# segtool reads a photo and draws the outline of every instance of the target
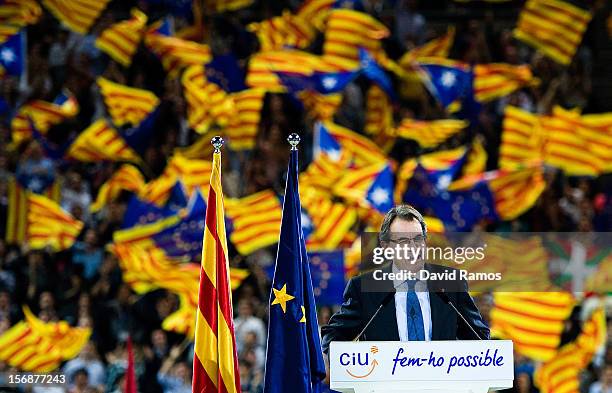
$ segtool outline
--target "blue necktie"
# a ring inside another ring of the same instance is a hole
[[[425,339],[424,326],[423,317],[418,298],[414,290],[407,291],[407,319],[408,337],[410,341],[424,341]]]

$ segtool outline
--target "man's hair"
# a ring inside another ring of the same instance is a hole
[[[418,221],[421,227],[423,236],[427,237],[427,227],[423,217],[415,208],[409,205],[399,205],[391,209],[385,214],[379,235],[379,241],[381,242],[389,240],[390,228],[391,225],[396,218],[408,221],[412,221],[414,220]]]

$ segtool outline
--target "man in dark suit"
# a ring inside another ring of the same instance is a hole
[[[353,278],[349,281],[345,290],[340,311],[333,315],[328,324],[321,328],[323,350],[327,355],[331,341],[351,341],[358,335],[381,304],[385,304],[363,334],[360,340],[377,341],[394,341],[467,340],[478,339],[468,326],[457,315],[452,308],[436,294],[444,284],[411,280],[378,282],[382,285],[381,290],[373,291],[371,284],[375,282],[372,271]],[[411,243],[413,247],[425,246],[426,225],[421,214],[411,206],[403,205],[392,208],[384,218],[379,237],[380,244],[385,247]],[[489,339],[489,329],[480,314],[472,298],[467,292],[467,285],[465,281],[458,280],[447,285],[444,292],[476,331],[481,338]],[[412,264],[405,264],[395,259],[390,263],[379,267],[377,276],[381,278],[381,273],[397,272],[403,270],[411,271],[418,275],[418,271],[425,269],[431,272],[451,271],[455,269],[427,264],[420,260]]]

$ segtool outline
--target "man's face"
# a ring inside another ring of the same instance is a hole
[[[417,249],[421,248],[425,245],[425,241],[420,223],[416,220],[408,220],[397,218],[390,224],[390,240],[387,242],[386,247],[399,248],[402,250],[398,258],[393,261],[397,269],[417,272],[423,268],[424,261],[422,256],[415,253]],[[404,250],[408,251],[407,255]]]

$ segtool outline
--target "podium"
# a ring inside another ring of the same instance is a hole
[[[411,392],[444,393],[485,393],[489,391],[509,388],[513,386],[514,372],[513,343],[509,340],[484,340],[480,341],[434,341],[392,342],[388,341],[352,342],[332,342],[330,346],[330,389],[343,393],[388,393]]]

